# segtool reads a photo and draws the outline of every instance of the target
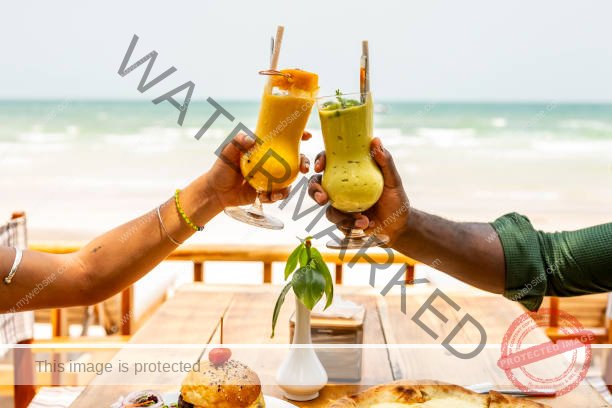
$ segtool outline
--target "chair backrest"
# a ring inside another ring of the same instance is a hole
[[[16,309],[14,313],[0,314],[0,357],[10,350],[1,344],[13,344],[33,338],[33,332],[34,316],[33,312],[20,312]],[[12,219],[6,223],[0,226],[0,246],[17,247],[24,250],[27,246],[27,237],[26,218],[24,213],[14,213]]]

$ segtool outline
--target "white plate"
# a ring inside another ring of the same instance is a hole
[[[290,403],[280,399],[273,397],[264,395],[264,399],[266,404],[266,408],[295,408],[296,406]],[[175,403],[178,401],[179,393],[175,392],[173,393],[163,393],[162,396],[166,404]]]

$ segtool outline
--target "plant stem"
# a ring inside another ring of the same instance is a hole
[[[311,250],[311,240],[307,238],[305,241],[305,247],[307,255],[307,264],[309,264],[310,263],[312,259]]]

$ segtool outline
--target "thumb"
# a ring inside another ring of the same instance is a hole
[[[223,147],[220,156],[224,161],[234,163],[239,163],[241,154],[244,153],[254,145],[255,143],[254,139],[250,138],[243,132],[239,133]]]
[[[381,140],[377,137],[372,140],[370,147],[372,156],[380,168],[383,175],[385,188],[394,188],[401,187],[402,182],[391,155],[383,146]]]

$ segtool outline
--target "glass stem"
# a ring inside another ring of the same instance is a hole
[[[254,202],[248,210],[248,212],[254,215],[261,216],[263,216],[263,207],[260,198],[260,192],[257,192],[257,194]]]
[[[343,232],[346,237],[346,239],[361,239],[367,236],[364,231],[363,229],[355,227],[355,220],[353,220],[353,222],[349,225],[340,226],[339,229]]]

